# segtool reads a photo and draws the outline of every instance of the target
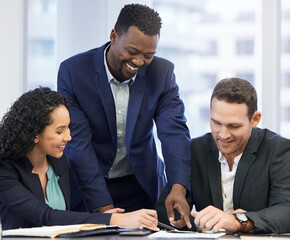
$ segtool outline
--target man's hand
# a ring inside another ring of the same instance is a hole
[[[202,229],[213,230],[213,232],[217,232],[221,230],[222,229],[226,230],[228,232],[237,232],[240,230],[241,226],[240,222],[238,221],[233,213],[227,213],[217,208],[212,206],[209,206],[198,212],[193,211],[191,214],[195,219],[194,222],[196,226],[202,228]]]
[[[104,212],[111,209],[115,209],[114,208],[113,204],[109,204],[111,205],[106,205],[101,207],[96,211],[98,212]]]
[[[168,217],[169,220],[171,225],[178,227],[182,227],[186,224],[189,229],[191,229],[192,228],[191,223],[189,217],[190,211],[189,206],[186,200],[186,189],[183,185],[179,184],[174,184],[172,187],[170,194],[167,197],[165,203],[166,208]],[[176,221],[175,218],[174,213],[174,209],[177,209],[181,216],[181,219]]]
[[[230,213],[232,214],[241,213],[245,213],[246,211],[242,209],[237,209],[232,212]]]

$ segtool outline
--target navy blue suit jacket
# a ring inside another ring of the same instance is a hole
[[[112,214],[77,212],[57,210],[53,209],[46,204],[40,180],[37,174],[32,173],[32,169],[33,167],[28,159],[24,157],[25,158],[12,159],[14,160],[4,159],[0,160],[0,210],[3,230],[7,229],[23,227],[29,227],[72,224],[85,223],[98,223],[109,224],[111,215]],[[60,177],[58,181],[66,202],[67,209],[69,209],[70,203],[69,169],[65,157],[58,159],[49,156],[49,160],[56,174]]]
[[[184,115],[184,106],[178,94],[178,89],[173,71],[174,65],[168,61],[155,56],[151,63],[138,71],[136,78],[131,87],[128,107],[126,129],[126,147],[129,162],[138,181],[147,193],[152,203],[155,203],[166,182],[163,161],[158,157],[153,134],[153,124],[156,123],[158,136],[162,144],[162,150],[166,168],[166,172],[169,184],[180,183],[190,190],[190,152],[189,148],[190,140],[189,133]],[[72,139],[66,148],[66,155],[75,174],[87,206],[91,210],[112,203],[111,197],[107,189],[104,178],[112,165],[115,158],[117,142],[116,125],[115,104],[104,66],[104,50],[108,43],[101,47],[74,56],[63,62],[60,66],[58,77],[58,91],[67,96],[70,108],[71,119],[73,124],[72,131]]]

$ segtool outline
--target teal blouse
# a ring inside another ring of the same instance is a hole
[[[49,168],[46,174],[48,179],[46,189],[46,194],[47,198],[45,198],[45,201],[51,208],[61,210],[66,210],[66,205],[64,197],[61,189],[58,183],[59,177],[60,176],[56,175],[50,164],[49,167]]]

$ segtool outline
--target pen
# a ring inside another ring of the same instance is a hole
[[[158,227],[168,230],[175,230],[177,229],[169,225],[165,224],[161,222],[158,222]]]

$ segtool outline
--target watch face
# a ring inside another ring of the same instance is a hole
[[[247,216],[243,213],[236,213],[236,218],[241,222],[247,222],[248,220]]]

